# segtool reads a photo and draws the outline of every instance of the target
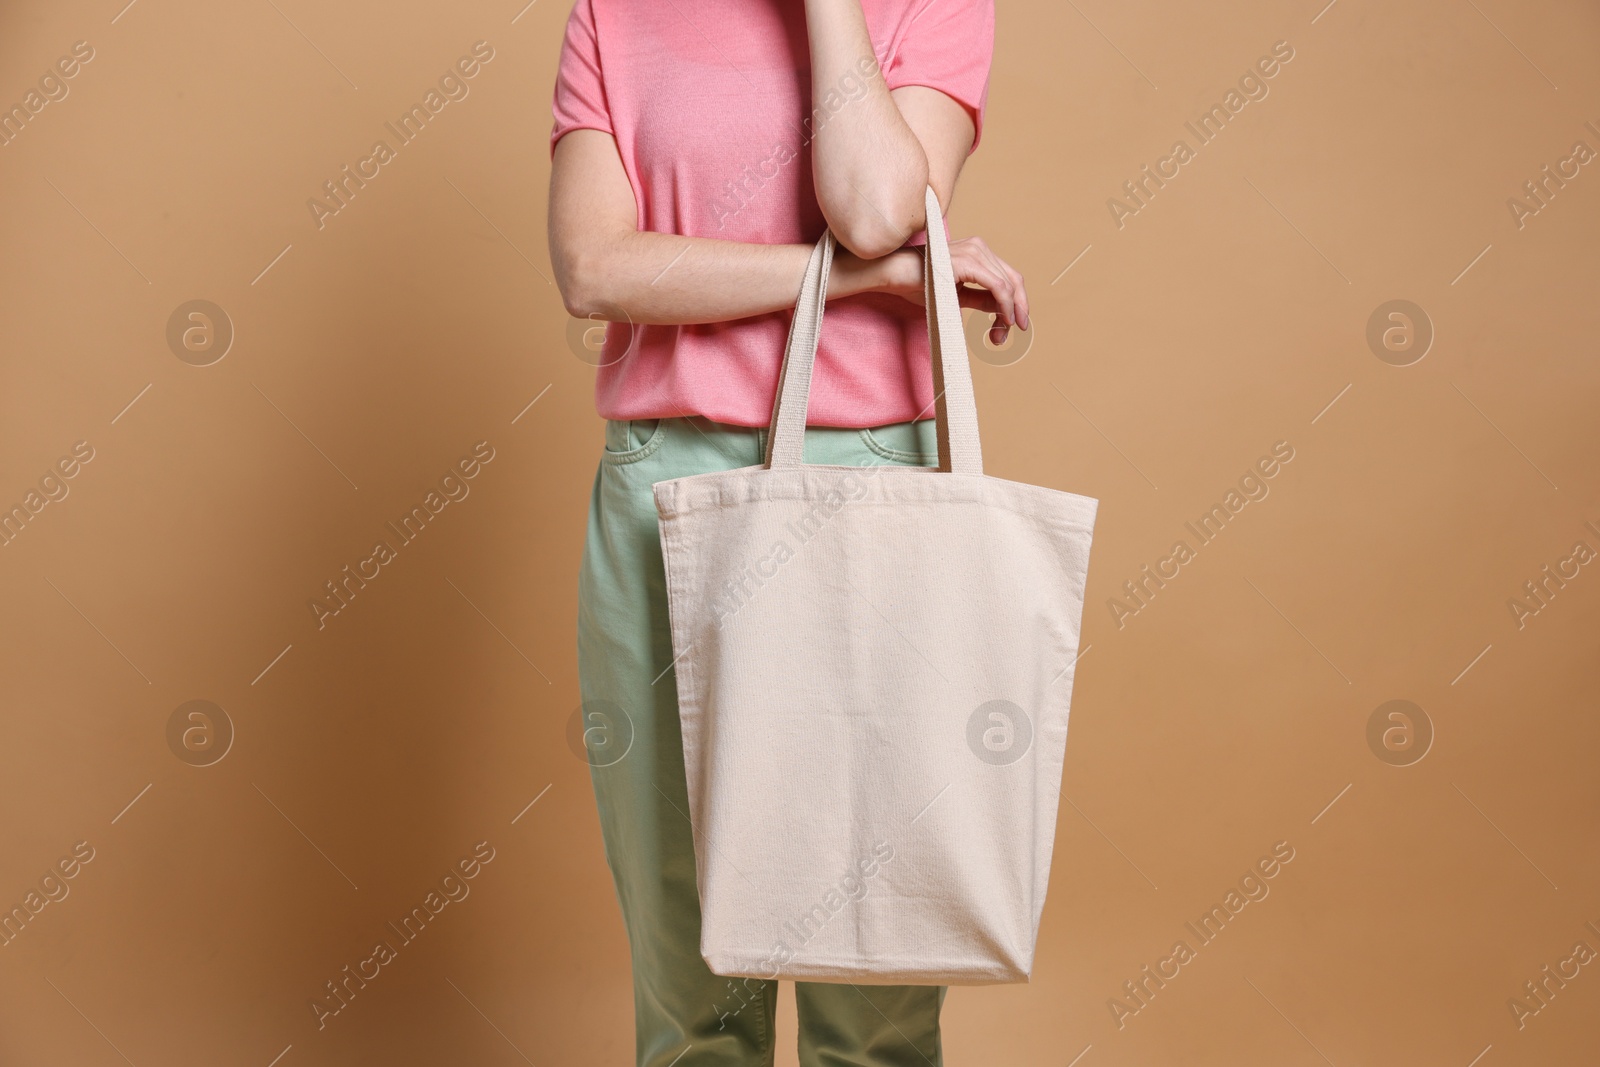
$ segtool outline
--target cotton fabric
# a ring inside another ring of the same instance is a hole
[[[1051,864],[1071,694],[1097,500],[984,475],[974,394],[948,246],[936,227],[926,247],[927,319],[943,400],[938,412],[939,469],[857,468],[802,463],[803,420],[834,242],[829,233],[816,245],[794,315],[764,465],[662,481],[653,486],[664,555],[684,756],[702,914],[701,952],[716,974],[865,983],[989,984],[1029,978]],[[939,207],[931,187],[925,194],[931,218]]]
[[[605,449],[595,478],[580,576],[578,658],[586,744],[606,852],[625,923],[632,958],[638,1067],[771,1067],[778,982],[714,976],[700,955],[700,915],[672,656],[663,564],[651,488],[655,481],[758,464],[764,453],[766,430],[727,426],[696,418],[607,423]],[[938,1017],[946,990],[936,986],[858,986],[801,982],[796,985],[801,1067],[943,1067]],[[935,448],[933,424],[926,421],[867,430],[812,428],[806,431],[805,456],[813,462],[869,467],[932,464]]]
[[[826,228],[812,182],[810,144],[813,135],[810,58],[801,0],[578,0],[567,23],[554,98],[551,148],[571,129],[593,128],[613,135],[638,206],[639,230],[762,244],[814,243]],[[607,419],[624,420],[700,415],[728,425],[765,426],[772,406],[789,313],[781,311],[718,324],[608,326],[594,393],[598,412]],[[809,424],[837,427],[875,426],[926,418],[933,393],[921,308],[889,294],[862,294],[835,301],[818,357],[818,386],[811,400]],[[981,135],[994,33],[993,0],[862,0],[869,33],[888,89],[920,84],[946,93],[969,111]],[[841,107],[862,92],[860,83],[831,86]]]

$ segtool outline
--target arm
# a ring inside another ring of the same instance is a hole
[[[971,150],[976,132],[967,111],[948,95],[930,88],[912,85],[893,90],[891,99],[924,151],[928,166],[927,185],[931,185],[942,207],[948,210],[961,169]],[[1010,325],[1031,328],[1023,276],[991,251],[980,236],[951,241],[950,248],[961,304],[999,316],[991,331],[991,342],[1003,345]],[[920,269],[909,283],[891,281],[886,290],[918,303],[922,302]],[[923,188],[919,186],[913,230],[899,236],[900,243],[928,225],[923,207]],[[898,268],[890,270],[893,278],[901,278]],[[969,283],[982,288],[966,288]],[[891,258],[904,254],[896,251]]]
[[[637,231],[634,196],[611,134],[580,128],[565,135],[556,145],[551,181],[548,232],[552,264],[565,307],[575,317],[663,324],[719,322],[793,307],[811,250],[809,245],[760,245]],[[1030,327],[1022,278],[975,237],[951,242],[952,259],[962,304],[1001,316],[991,339],[1000,345],[1010,324]],[[834,257],[828,299],[868,292],[890,293],[922,303],[922,253],[906,248],[876,259],[863,259],[841,248]],[[949,100],[933,90],[919,90]]]
[[[863,257],[874,258],[898,248],[912,234],[923,228],[923,189],[929,184],[930,162],[923,145],[891,95],[875,57],[860,0],[804,0],[811,59],[812,113],[809,121],[814,185],[823,213],[842,245]]]
[[[764,245],[638,231],[635,198],[611,134],[582,128],[561,137],[556,146],[551,176],[548,231],[552,266],[568,312],[578,318],[596,317],[640,323],[677,324],[720,322],[794,307],[812,245]],[[872,291],[920,289],[920,254],[911,249],[883,259],[864,260],[841,249],[834,259],[828,290],[829,299]]]
[[[874,258],[899,248],[910,235],[926,227],[923,190],[930,183],[947,210],[962,164],[974,144],[975,129],[968,111],[945,94],[923,86],[906,86],[890,91],[878,66],[859,0],[805,0],[812,69],[812,114],[809,121],[814,184],[825,217],[844,247],[863,257]]]

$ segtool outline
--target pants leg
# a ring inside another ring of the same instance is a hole
[[[772,1063],[776,982],[713,976],[699,954],[700,916],[662,558],[651,487],[655,481],[760,463],[766,431],[717,425],[701,418],[607,423],[607,442],[592,493],[579,589],[578,658],[585,744],[608,859],[629,939],[634,983],[638,1067],[768,1067]],[[943,988],[798,984],[801,1063],[807,1067],[939,1067],[938,1014]],[[858,465],[931,462],[932,423],[924,422],[866,431],[810,428],[806,440],[806,461]]]
[[[699,955],[700,915],[674,677],[663,564],[650,485],[655,481],[757,462],[754,431],[691,426],[685,419],[647,423],[612,422],[592,494],[579,590],[578,661],[587,751],[607,856],[628,935],[633,969],[637,1065],[647,1067],[766,1067],[772,1063],[776,983],[715,977]]]
[[[799,982],[795,987],[799,1028],[799,1062],[804,1067],[940,1067],[943,1062],[938,1018],[947,989],[939,986],[886,986]]]

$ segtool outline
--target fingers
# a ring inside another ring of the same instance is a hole
[[[989,342],[997,348],[1004,345],[1010,329],[1002,319],[1002,308],[991,292],[985,289],[961,287],[958,290],[958,302],[961,307],[974,309],[997,317],[988,332]]]
[[[960,290],[960,304],[995,315],[995,322],[989,329],[989,342],[996,347],[1004,346],[1013,324],[1026,331],[1032,328],[1027,301],[1027,286],[1022,279],[1022,274],[994,252],[981,237],[967,237],[950,244],[950,258],[957,283],[967,282],[983,286],[982,290]]]
[[[1031,327],[1025,284],[1022,275],[992,251],[981,238],[974,238],[975,246],[988,260],[992,270],[1006,278],[1008,283],[1007,293],[1010,299],[1012,314],[1009,320],[1025,330]]]
[[[957,282],[974,282],[990,292],[997,304],[998,318],[995,329],[1017,322],[1012,277],[1003,263],[988,250],[981,238],[971,238],[960,242],[961,250],[959,261],[952,257]]]
[[[1022,275],[1008,264],[1001,260],[1001,264],[1012,278],[1015,295],[1015,304],[1018,316],[1018,324],[1024,331],[1031,330],[1028,300],[1024,279]]]
[[[998,316],[988,332],[990,343],[996,347],[1004,346],[1009,333],[1009,327],[999,317],[1002,313],[1001,307],[991,292],[985,289],[961,287],[958,290],[958,302],[961,307],[974,309],[980,312]]]
[[[990,314],[996,315],[1000,313],[1000,306],[991,293],[986,289],[958,287],[958,302],[961,307],[974,309]]]
[[[1026,331],[1032,328],[1024,277],[992,251],[980,236],[952,241],[949,246],[960,306],[995,315],[995,321],[988,333],[989,342],[997,347],[1005,345],[1013,324]],[[906,297],[920,303],[920,293]]]
[[[995,314],[996,318],[988,333],[990,343],[997,347],[1005,345],[1012,324],[1024,326],[1027,322],[1025,296],[1020,306],[1017,299],[1021,286],[1021,276],[990,250],[981,238],[974,237],[952,244],[952,260],[958,282],[970,282],[984,286],[990,295],[989,306],[982,308]],[[976,302],[965,305],[979,307]],[[959,245],[959,257],[955,254]]]

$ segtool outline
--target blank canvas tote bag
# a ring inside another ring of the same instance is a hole
[[[1028,980],[1048,880],[1096,499],[983,475],[971,374],[940,205],[929,188],[925,287],[934,366],[940,467],[803,465],[805,417],[834,239],[826,233],[813,252],[794,315],[763,465],[664,481],[653,486],[665,563],[702,924],[701,955],[717,975],[884,984],[979,984]]]

